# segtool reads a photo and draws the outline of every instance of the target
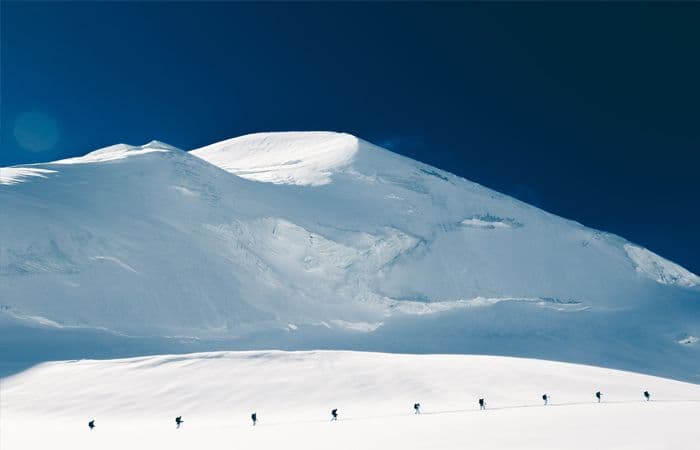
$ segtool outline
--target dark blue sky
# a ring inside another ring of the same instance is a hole
[[[139,144],[155,138],[188,149],[250,132],[276,130],[343,130],[585,224],[622,235],[700,273],[700,4],[620,4],[484,3],[459,4],[185,3],[1,3],[1,103],[0,165],[37,162],[75,155],[118,142]]]

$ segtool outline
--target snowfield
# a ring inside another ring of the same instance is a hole
[[[358,449],[571,448],[687,449],[698,447],[700,405],[700,278],[677,264],[624,239],[558,217],[454,175],[401,156],[344,133],[261,133],[232,139],[187,152],[155,140],[140,146],[118,144],[77,157],[49,163],[0,169],[0,383],[0,445],[1,449],[250,448]],[[330,423],[330,409],[340,410],[340,421]],[[478,411],[477,399],[486,398],[487,411]],[[413,415],[413,403],[421,402],[423,414]],[[249,414],[258,413],[259,424],[253,429]],[[186,423],[175,430],[174,418],[181,415]],[[603,391],[603,404],[595,403],[594,392]],[[650,390],[653,401],[643,402],[642,391]],[[551,405],[542,406],[543,393],[551,396]],[[90,431],[86,424],[93,418],[98,428]]]
[[[687,449],[696,448],[700,433],[696,424],[700,411],[700,386],[643,375],[588,366],[518,358],[457,355],[408,355],[328,351],[294,352],[260,351],[203,353],[99,361],[87,360],[45,363],[2,381],[0,448],[11,450],[46,448],[68,449],[183,448],[239,448],[382,449],[386,448],[493,449]],[[330,409],[339,408],[340,421],[330,423]],[[487,411],[478,411],[477,398],[486,398]],[[423,415],[413,415],[413,403],[421,402]],[[542,393],[551,395],[550,406],[542,406]],[[175,429],[174,417],[183,416],[183,428]],[[257,411],[259,424],[252,428],[250,414]],[[651,391],[652,402],[644,402],[642,391]],[[597,405],[594,392],[603,392],[603,403]],[[94,418],[97,429],[90,431],[86,423]]]
[[[189,152],[155,141],[139,146],[120,144],[61,161],[0,169],[0,375],[9,374],[43,361],[80,358],[108,358],[167,353],[274,348],[292,350],[320,348],[415,353],[489,354],[558,360],[636,371],[694,382],[700,381],[700,345],[687,337],[700,336],[700,278],[676,264],[622,238],[566,220],[452,174],[399,155],[345,133],[317,132],[309,133],[260,133],[228,140]]]

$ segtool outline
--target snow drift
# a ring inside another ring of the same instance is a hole
[[[4,363],[90,356],[123,356],[147,353],[242,348],[334,348],[408,352],[480,353],[536,357],[609,366],[697,381],[700,373],[700,345],[686,337],[700,335],[700,289],[697,276],[670,261],[621,238],[558,217],[454,175],[387,151],[345,133],[261,133],[233,139],[187,153],[156,141],[140,146],[116,145],[79,157],[50,163],[1,169],[0,176],[0,340]],[[20,353],[14,348],[18,339],[31,349]]]

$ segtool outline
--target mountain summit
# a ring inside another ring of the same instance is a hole
[[[0,169],[0,323],[13,333],[0,331],[0,345],[7,346],[20,335],[41,347],[46,339],[61,343],[61,335],[82,341],[116,339],[123,354],[139,354],[154,339],[171,351],[231,348],[344,348],[410,352],[477,353],[525,356],[597,364],[695,380],[700,372],[700,278],[680,266],[622,238],[566,220],[452,174],[383,149],[348,134],[323,132],[286,133],[246,135],[186,152],[154,140],[143,146],[114,145],[79,157],[49,163]]]
[[[324,132],[282,132],[278,133],[258,133],[231,139],[194,150],[191,153],[221,168],[246,179],[273,183],[317,186],[330,183],[332,174],[345,168],[352,163],[360,147],[367,148],[368,144],[349,134]]]

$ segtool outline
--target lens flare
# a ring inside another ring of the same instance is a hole
[[[59,139],[59,133],[58,126],[55,120],[46,114],[37,112],[26,112],[19,115],[14,124],[14,135],[17,142],[22,148],[34,152],[43,152],[52,149]]]

